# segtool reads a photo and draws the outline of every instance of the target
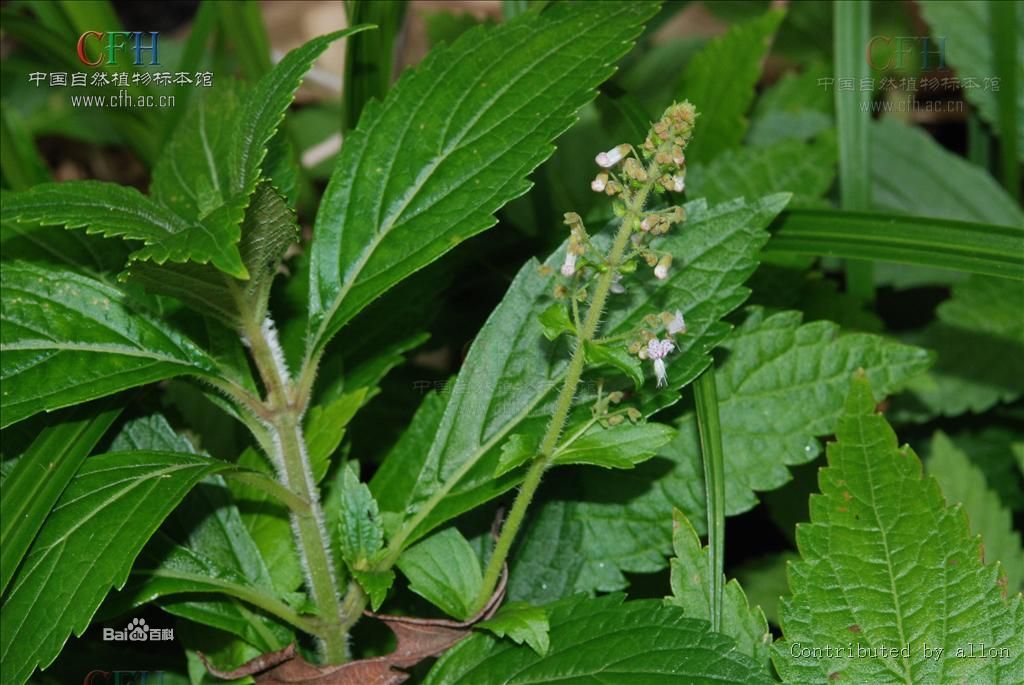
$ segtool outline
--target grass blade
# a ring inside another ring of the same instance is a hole
[[[405,0],[350,0],[345,4],[349,25],[366,24],[376,25],[376,30],[368,31],[353,37],[348,41],[343,86],[343,130],[348,130],[355,127],[363,108],[372,97],[382,101],[390,88],[392,78],[395,40],[402,26],[407,4]]]
[[[862,79],[870,77],[869,68],[864,51],[869,42],[870,20],[870,3],[855,0],[838,0],[834,6],[834,55],[836,87],[834,93],[838,138],[840,199],[841,207],[846,210],[863,211],[870,209],[870,144],[869,135],[871,90],[861,90]],[[869,300],[873,298],[873,272],[871,263],[853,261],[846,264],[847,288],[849,292]],[[854,91],[843,90],[837,86],[844,79],[852,79]]]
[[[707,520],[709,556],[709,582],[710,612],[712,631],[721,631],[724,570],[725,505],[725,487],[724,460],[714,367],[711,363],[694,383],[695,404],[703,461],[707,506]]]
[[[220,12],[222,35],[226,36],[234,47],[243,72],[249,80],[254,82],[271,70],[272,65],[269,40],[260,9],[260,3],[242,2],[235,0],[220,0],[214,4]]]
[[[829,210],[792,210],[783,214],[771,239],[764,249],[769,252],[782,252],[854,259],[876,260],[943,268],[1020,280],[1024,280],[1024,227],[1002,226],[927,218]]]
[[[1017,120],[1018,114],[1016,103],[1018,87],[1017,40],[1017,20],[1018,2],[990,2],[989,7],[991,18],[993,53],[997,75],[1000,80],[1000,88],[995,94],[998,106],[998,122],[1002,171],[1001,178],[1008,192],[1015,200],[1020,201],[1021,182],[1020,165],[1017,160],[1018,136]]]

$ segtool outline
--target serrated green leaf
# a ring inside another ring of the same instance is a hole
[[[994,490],[1003,504],[1014,511],[1024,510],[1024,473],[1018,475],[1016,466],[1008,461],[1006,457],[1007,453],[1015,453],[1018,445],[1024,444],[1024,432],[1010,430],[1003,426],[991,426],[979,431],[961,431],[950,435],[957,448],[969,456],[971,462],[985,474],[988,488]]]
[[[527,643],[539,656],[544,656],[550,647],[549,626],[546,610],[523,602],[510,602],[502,605],[494,617],[476,624],[475,628],[486,630],[499,637],[506,637],[518,644]]]
[[[336,451],[344,437],[347,426],[364,402],[369,389],[364,387],[342,395],[337,399],[323,405],[316,405],[310,409],[306,418],[305,434],[309,461],[315,482],[319,483],[325,476],[329,468],[331,455]]]
[[[237,122],[229,154],[230,186],[234,195],[248,197],[256,187],[269,143],[277,131],[306,72],[330,44],[344,37],[371,28],[366,25],[359,25],[317,37],[294,49],[287,54],[249,91],[240,104]]]
[[[576,552],[583,538],[583,527],[568,503],[557,500],[549,500],[537,503],[532,509],[532,516],[519,536],[513,552],[510,556],[510,570],[507,594],[510,601],[525,601],[535,605],[548,603],[575,593],[576,582],[585,560]]]
[[[500,458],[494,474],[496,478],[505,474],[526,463],[538,454],[539,444],[536,440],[531,441],[521,434],[513,434],[502,445]]]
[[[356,129],[347,133],[340,157],[320,206],[314,230],[310,277],[310,351],[315,354],[352,317],[393,285],[466,239],[494,225],[493,212],[530,188],[525,176],[553,152],[551,141],[570,126],[578,109],[594,96],[594,88],[613,73],[612,65],[627,49],[657,6],[647,2],[605,2],[571,6],[556,5],[540,15],[532,13],[493,28],[470,30],[451,46],[438,47],[419,67],[402,77],[382,103],[367,105]]]
[[[360,482],[352,464],[343,467],[341,482],[341,490],[336,494],[340,499],[339,532],[340,548],[345,561],[352,569],[366,570],[368,564],[383,546],[383,530],[378,506],[367,486]]]
[[[387,498],[377,497],[384,511],[395,512],[407,517],[404,533],[411,541],[443,522],[515,486],[519,477],[515,471],[494,479],[503,441],[509,434],[538,435],[545,429],[568,358],[551,352],[537,316],[550,305],[551,284],[533,260],[522,269],[472,345],[439,422],[434,414],[429,431],[419,427],[415,444],[389,456],[381,469],[392,473],[404,469],[408,489]],[[754,267],[757,251],[765,236],[763,229],[787,202],[787,195],[773,195],[750,204],[740,200],[710,208],[702,201],[686,204],[688,220],[683,229],[666,237],[658,247],[673,254],[676,262],[688,267],[671,270],[666,280],[636,278],[627,293],[611,300],[601,335],[615,336],[640,326],[646,312],[682,310],[687,318],[688,332],[677,340],[677,348],[669,361],[667,389],[655,395],[640,409],[647,414],[679,399],[676,391],[691,380],[710,362],[705,352],[725,337],[730,327],[719,320],[748,296],[742,284]],[[555,267],[562,259],[564,244],[546,263]],[[584,419],[566,429],[575,431]]]
[[[99,233],[106,237],[120,237],[144,243],[130,256],[134,260],[151,259],[158,263],[192,261],[202,263],[210,262],[224,272],[244,278],[246,274],[235,244],[239,239],[238,223],[242,216],[240,207],[234,224],[216,222],[225,212],[221,209],[200,222],[187,220],[143,195],[133,188],[112,183],[88,180],[41,184],[19,193],[3,193],[0,216],[4,222],[15,222],[71,228],[85,228],[88,233]]]
[[[769,11],[758,17],[732,27],[727,33],[713,40],[692,59],[685,70],[681,84],[677,90],[679,99],[687,99],[701,112],[696,129],[697,133],[687,148],[687,158],[693,162],[708,163],[724,150],[738,146],[746,131],[748,124],[746,114],[754,100],[755,88],[761,74],[762,63],[768,51],[771,38],[785,15],[783,11]]]
[[[82,465],[85,459],[120,413],[120,408],[105,406],[86,406],[71,410],[39,433],[25,452],[18,457],[12,470],[3,478],[4,495],[0,502],[0,580],[0,593],[5,590],[15,571],[60,495]]]
[[[892,119],[883,119],[873,123],[871,131],[872,187],[872,203],[878,210],[890,210],[909,214],[1009,226],[1024,226],[1024,214],[1000,185],[985,170],[946,150],[922,129],[904,124]]]
[[[726,473],[726,513],[731,516],[749,510],[758,502],[754,492],[778,488],[790,478],[786,465],[809,462],[821,452],[816,436],[830,435],[839,416],[848,376],[860,367],[866,370],[881,394],[892,392],[931,363],[927,352],[867,334],[840,334],[836,325],[824,321],[800,325],[800,313],[786,312],[767,317],[761,310],[752,307],[746,321],[722,345],[729,355],[716,371]],[[673,506],[681,509],[701,532],[705,518],[705,492],[696,419],[688,413],[680,421],[675,439],[659,451],[659,456],[633,470],[619,473],[613,483],[583,471],[579,477],[585,491],[581,501],[570,504],[586,532],[578,550],[587,563],[575,586],[578,590],[618,590],[627,584],[621,571],[652,572],[662,569],[672,541],[668,522]]]
[[[967,515],[973,533],[981,534],[985,560],[991,562],[999,562],[1007,574],[1009,592],[1018,592],[1024,589],[1024,552],[1020,536],[1013,528],[1011,512],[1001,504],[997,495],[988,488],[984,475],[952,441],[940,430],[932,436],[929,459],[926,464],[928,474],[938,481],[948,505],[960,504]]]
[[[638,391],[644,384],[644,373],[639,359],[636,355],[630,354],[626,348],[621,342],[617,343],[603,344],[587,340],[585,350],[587,363],[597,367],[605,366],[617,369],[633,381],[635,387]]]
[[[5,596],[0,617],[0,662],[3,666],[5,683],[24,684],[37,666],[45,668],[55,658],[71,633],[82,634],[109,588],[124,585],[136,555],[163,520],[199,480],[227,465],[196,455],[158,452],[126,452],[101,455],[88,459],[62,495],[52,513],[43,526]],[[73,568],[76,573],[59,572]]]
[[[671,561],[671,583],[672,595],[666,598],[667,603],[680,607],[689,616],[710,621],[709,573],[708,547],[703,546],[694,528],[682,513],[677,510],[673,514],[674,533],[673,538],[674,557]],[[741,652],[753,658],[767,669],[770,663],[770,650],[772,639],[763,610],[756,606],[750,606],[746,594],[734,578],[724,585],[722,605],[721,632],[733,638]]]
[[[450,527],[432,535],[405,551],[397,562],[397,566],[410,581],[410,589],[453,617],[463,620],[468,619],[473,612],[473,605],[482,588],[482,573],[479,560],[469,543],[456,528]]]
[[[233,633],[259,649],[269,651],[281,648],[295,637],[285,625],[260,613],[255,606],[265,606],[287,614],[294,614],[276,592],[267,566],[245,526],[223,478],[212,474],[195,486],[142,550],[124,587],[109,597],[103,611],[110,615],[119,615],[148,602],[155,602],[169,613]],[[128,422],[110,446],[112,450],[170,452],[198,454],[186,436],[176,433],[162,415],[156,414]],[[249,603],[248,609],[237,600]]]
[[[290,522],[290,512],[286,506],[265,491],[235,479],[228,479],[228,486],[234,500],[240,511],[243,524],[257,547],[269,571],[278,594],[283,595],[296,591],[302,584],[303,576]],[[263,472],[273,478],[265,458],[250,447],[244,450],[236,462],[237,466]]]
[[[1024,296],[1024,284],[1010,280],[973,276],[966,281],[953,285],[953,296],[936,308],[937,320],[918,334],[908,335],[907,340],[937,351],[936,367],[912,383],[913,396],[893,406],[906,418],[925,420],[936,415],[954,416],[968,411],[980,413],[1000,402],[1010,402],[1024,393],[1024,310],[1020,305]]]
[[[929,367],[933,359],[926,350],[893,342],[876,335],[852,333],[841,335],[837,325],[824,321],[801,324],[801,315],[792,311],[766,316],[762,310],[751,309],[746,321],[722,347],[731,353],[717,374],[727,474],[727,514],[734,515],[750,509],[758,503],[754,492],[777,489],[791,478],[784,466],[809,462],[821,454],[817,436],[830,435],[841,412],[849,375],[860,368],[868,375],[881,398],[905,386],[909,380]],[[695,422],[687,417],[680,422],[678,438],[660,453],[681,464],[700,481],[699,448]],[[696,520],[703,509],[703,494],[683,508]]]
[[[369,486],[382,511],[392,513],[391,521],[385,517],[385,529],[391,536],[404,516],[410,493],[414,490],[425,465],[430,444],[444,416],[447,400],[446,395],[431,391],[424,398],[409,424],[370,481]]]
[[[774,648],[773,661],[784,681],[804,683],[840,679],[851,682],[1014,682],[1024,668],[1024,652],[1020,648],[1020,637],[1024,632],[1024,609],[1020,594],[1007,598],[1005,578],[996,565],[985,566],[980,559],[979,539],[972,538],[963,509],[947,507],[935,479],[922,477],[920,461],[909,447],[898,447],[896,437],[883,417],[875,413],[875,400],[867,379],[856,377],[836,432],[838,441],[827,446],[829,466],[818,473],[822,494],[811,497],[811,522],[798,527],[798,543],[802,560],[789,567],[793,598],[782,603],[783,638]],[[850,644],[871,650],[865,657],[835,652]],[[973,647],[984,644],[985,656],[966,656]],[[882,647],[907,651],[885,656],[877,651]]]
[[[565,305],[560,303],[554,303],[540,314],[539,319],[542,325],[544,336],[549,340],[553,341],[563,334],[573,334],[575,331],[575,327],[570,319]]]
[[[581,685],[597,685],[607,683],[641,683],[651,685],[770,684],[773,678],[750,658],[740,653],[730,638],[710,631],[707,622],[685,617],[680,609],[651,600],[624,602],[620,594],[597,599],[573,598],[547,606],[550,625],[550,648],[543,657],[530,648],[480,634],[468,638],[446,653],[429,673],[424,685],[517,685],[570,682]]]
[[[2,288],[2,393],[3,427],[44,410],[50,410],[108,395],[117,391],[177,375],[211,376],[217,374],[216,362],[184,336],[145,312],[134,310],[132,301],[122,290],[89,277],[63,269],[25,263],[4,263],[0,269]]]
[[[262,183],[256,189],[251,199],[251,204],[245,209],[238,248],[242,262],[249,276],[247,280],[233,278],[209,265],[193,263],[165,263],[160,265],[144,261],[133,262],[126,270],[126,277],[152,292],[175,297],[195,310],[213,317],[229,327],[235,328],[239,325],[241,300],[249,306],[262,307],[266,300],[280,261],[288,247],[298,241],[299,231],[294,212],[290,210],[282,196],[268,183]]]
[[[949,48],[944,55],[960,79],[973,79],[978,86],[965,88],[964,95],[978,111],[983,119],[995,130],[999,130],[998,91],[990,82],[998,73],[991,35],[994,31],[989,7],[990,3],[977,1],[951,3],[932,0],[921,0],[921,14],[930,27],[934,38],[944,37]],[[1024,161],[1024,89],[1017,87],[1017,157]],[[1018,37],[1024,36],[1024,16],[1017,7],[1017,65],[1024,63],[1024,41]],[[989,79],[989,88],[984,88],[985,80]]]
[[[386,598],[388,592],[395,580],[395,572],[388,570],[379,572],[354,570],[353,575],[359,584],[367,594],[370,600],[370,606],[373,611],[377,611]]]
[[[214,209],[223,205],[231,198],[229,158],[241,94],[237,82],[229,81],[217,87],[216,96],[210,95],[198,98],[175,130],[154,167],[149,192],[152,198],[185,219],[199,219],[205,217]],[[246,207],[244,203],[237,207],[236,223],[241,220],[241,212]]]
[[[808,204],[826,193],[834,182],[837,160],[834,136],[830,132],[809,143],[797,140],[784,140],[765,147],[744,147],[725,151],[709,164],[695,164],[687,169],[687,194],[691,197],[704,197],[715,204],[738,196],[751,200],[773,192],[794,192],[793,205]]]
[[[825,65],[815,63],[798,72],[788,71],[761,93],[755,105],[753,115],[756,124],[757,119],[773,113],[817,112],[831,116],[834,104],[831,93],[821,86],[820,80],[833,75]]]
[[[74,270],[85,271],[92,275],[103,277],[104,273],[116,273],[123,268],[131,251],[127,243],[107,240],[100,236],[77,231],[67,231],[62,228],[10,222],[0,222],[0,249],[6,261],[25,261],[49,264]],[[114,280],[107,275],[107,280]]]
[[[619,426],[606,428],[596,425],[592,427],[580,437],[572,440],[555,452],[552,458],[552,464],[583,464],[618,469],[630,469],[653,456],[674,436],[675,432],[671,427],[655,423],[644,423],[637,425],[624,424]]]

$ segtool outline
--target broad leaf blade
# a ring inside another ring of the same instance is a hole
[[[922,129],[885,118],[874,123],[871,130],[872,204],[878,209],[923,216],[1007,226],[1024,226],[1024,213],[989,173],[961,157],[946,150]]]
[[[757,502],[756,492],[778,488],[790,478],[786,465],[808,462],[821,452],[816,436],[830,435],[841,411],[846,380],[857,368],[865,368],[880,392],[892,392],[929,365],[930,356],[926,351],[865,334],[839,335],[838,327],[826,321],[800,325],[800,314],[791,311],[766,317],[760,309],[753,309],[746,320],[723,345],[728,355],[716,371],[726,475],[726,513],[731,516],[751,509]],[[674,507],[681,509],[699,531],[703,532],[705,517],[705,491],[697,426],[693,414],[685,414],[679,422],[677,437],[651,460],[633,470],[619,473],[613,483],[597,474],[582,472],[579,479],[584,491],[579,500],[567,504],[585,531],[577,549],[585,564],[575,583],[578,591],[613,591],[627,586],[622,572],[649,573],[663,569],[671,546],[670,516]]]
[[[576,111],[594,96],[594,88],[613,73],[611,65],[625,52],[657,6],[646,2],[604,2],[553,6],[544,14],[525,16],[496,28],[471,30],[450,47],[437,48],[419,68],[403,76],[383,103],[368,105],[357,128],[346,135],[339,161],[321,204],[314,231],[310,277],[310,352],[318,351],[353,316],[394,284],[466,239],[495,224],[493,212],[531,187],[525,177],[554,151],[550,142],[572,124]]]
[[[250,205],[244,210],[245,216],[241,229],[241,238],[238,248],[243,265],[249,276],[247,280],[236,279],[209,265],[193,263],[165,263],[161,265],[145,261],[134,261],[126,271],[127,278],[152,292],[175,297],[196,311],[211,316],[232,328],[237,327],[240,319],[239,300],[244,299],[249,305],[264,306],[280,261],[288,247],[298,241],[299,231],[294,212],[287,205],[283,197],[269,183],[265,182],[258,186],[252,196]]]
[[[453,387],[443,417],[430,434],[425,430],[400,465],[383,464],[382,471],[404,470],[411,489],[378,499],[385,511],[406,514],[419,508],[406,533],[415,538],[448,519],[513,487],[521,476],[514,471],[495,479],[503,439],[514,433],[539,435],[545,428],[557,388],[565,372],[567,356],[555,352],[544,338],[539,314],[551,304],[551,283],[534,260],[525,265],[477,337]],[[666,281],[636,279],[628,294],[612,297],[602,334],[613,336],[639,326],[648,311],[684,311],[688,327],[669,363],[667,392],[655,395],[643,410],[648,412],[679,399],[677,390],[690,381],[710,362],[705,352],[724,338],[730,327],[719,320],[742,302],[748,294],[742,284],[755,266],[756,255],[765,235],[763,229],[788,201],[787,195],[774,195],[750,204],[740,200],[709,208],[702,201],[686,205],[688,222],[659,245],[687,267],[671,270]],[[548,267],[557,266],[562,257],[561,249],[549,258]],[[432,438],[429,449],[421,438]]]
[[[240,606],[237,599],[256,604],[284,605],[276,593],[265,561],[241,520],[240,512],[220,475],[210,475],[195,486],[139,555],[126,585],[118,592],[112,594],[104,608],[107,613],[121,613],[145,603],[155,601],[169,613],[232,632],[259,649],[270,651],[281,648],[295,637],[284,626],[260,614],[258,610]],[[175,433],[162,415],[157,414],[128,422],[110,446],[115,451],[169,451],[198,454],[186,436]],[[193,593],[204,595],[220,593],[222,597],[173,597]]]
[[[378,506],[366,485],[361,482],[352,465],[342,466],[341,487],[337,495],[340,502],[340,511],[338,517],[338,534],[342,555],[348,567],[358,570],[366,570],[369,562],[383,547],[383,529]]]
[[[972,79],[974,85],[963,89],[964,95],[978,110],[982,118],[996,130],[1000,130],[1000,119],[998,109],[998,87],[993,87],[991,80],[999,74],[991,37],[994,31],[989,3],[980,1],[951,3],[934,0],[921,0],[921,15],[930,26],[934,38],[944,37],[949,48],[944,54],[961,80]],[[1018,132],[1016,153],[1019,159],[1024,159],[1024,89],[1017,85],[1016,119]],[[1017,6],[1017,36],[1024,36],[1024,15]],[[1024,62],[1024,40],[1017,39],[1017,67]],[[987,78],[989,87],[984,87]],[[962,46],[954,50],[953,45]]]
[[[927,472],[938,481],[947,503],[951,505],[959,504],[963,507],[973,532],[982,536],[985,558],[989,562],[999,562],[1006,573],[1010,592],[1020,592],[1024,587],[1024,550],[1019,533],[1013,529],[1011,511],[1001,504],[997,494],[988,488],[983,472],[971,463],[967,455],[961,450],[942,432],[938,431],[932,437],[930,448],[930,457],[927,462]]]
[[[780,11],[769,11],[760,16],[733,27],[725,34],[710,42],[687,66],[681,85],[677,90],[680,99],[689,99],[701,114],[697,127],[697,134],[687,149],[687,157],[694,162],[709,163],[724,150],[738,146],[745,133],[748,123],[745,115],[754,101],[755,87],[761,75],[762,63],[769,47],[771,39],[785,14]]]
[[[0,270],[2,289],[2,401],[3,417],[0,423],[5,426],[42,411],[54,409],[108,395],[117,391],[177,375],[215,375],[216,363],[186,337],[144,312],[134,310],[131,300],[123,291],[89,277],[66,270],[25,263],[4,263]]]
[[[810,203],[825,194],[831,186],[835,177],[837,160],[834,136],[829,133],[810,143],[797,140],[783,140],[764,147],[743,147],[725,151],[709,164],[698,164],[688,167],[686,184],[688,197],[704,197],[711,203],[719,203],[738,196],[751,200],[775,192],[791,192],[795,194],[791,207]]]
[[[913,398],[903,398],[893,408],[906,411],[905,418],[926,420],[937,415],[955,416],[968,411],[980,413],[1001,402],[1011,402],[1024,392],[1024,310],[1020,307],[1024,291],[1024,284],[1008,280],[975,276],[953,287],[953,297],[937,307],[937,319],[919,333],[906,336],[910,341],[933,350],[939,355],[935,367],[912,383]]]
[[[675,511],[673,521],[674,527],[673,544],[675,555],[671,562],[671,581],[672,595],[666,598],[667,603],[681,607],[688,616],[710,621],[709,574],[708,547],[703,546],[693,527],[681,512]],[[736,640],[739,650],[753,658],[767,668],[769,664],[772,639],[764,613],[759,607],[749,605],[746,594],[734,578],[724,585],[722,604],[721,631]]]
[[[17,567],[55,503],[93,448],[120,413],[120,408],[102,407],[80,407],[59,418],[59,422],[42,430],[25,453],[19,457],[13,470],[4,480],[4,495],[0,503],[0,593],[5,590]]]
[[[5,222],[17,222],[85,229],[91,233],[140,241],[145,244],[132,254],[132,259],[149,259],[158,263],[192,261],[202,263],[210,262],[219,269],[239,277],[246,275],[237,251],[239,210],[234,224],[219,225],[214,221],[225,212],[217,211],[201,221],[187,220],[146,197],[133,188],[99,181],[84,180],[41,184],[19,193],[4,194],[0,214]]]
[[[659,449],[671,440],[674,435],[674,430],[668,426],[655,423],[646,423],[638,425],[628,425],[616,428],[604,428],[597,426],[588,431],[581,437],[572,441],[553,455],[553,464],[585,464],[618,469],[629,469],[655,455]]]
[[[473,605],[482,587],[482,574],[479,560],[469,543],[455,527],[449,527],[431,536],[404,552],[396,564],[410,582],[410,589],[423,597],[457,619],[468,619],[473,611]]]
[[[838,442],[828,445],[829,466],[818,473],[822,493],[811,498],[811,522],[798,527],[798,544],[803,560],[790,566],[790,583],[794,597],[782,604],[783,639],[775,647],[774,664],[786,682],[818,682],[841,679],[852,682],[1015,682],[1024,668],[1024,653],[1020,649],[1020,637],[1024,632],[1024,611],[1020,594],[1007,598],[1005,577],[996,565],[986,566],[980,559],[979,538],[972,538],[965,515],[959,507],[948,508],[934,479],[922,477],[920,461],[909,447],[898,447],[895,435],[883,417],[875,413],[875,400],[866,378],[856,377],[837,431]],[[889,658],[878,653],[852,658],[834,650],[851,642],[855,645],[898,647],[907,653]],[[971,644],[985,644],[985,655],[965,658]],[[805,659],[803,649],[822,649]]]
[[[0,657],[6,681],[19,685],[25,682],[37,666],[49,666],[71,633],[81,634],[110,588],[123,586],[136,555],[163,520],[199,480],[226,465],[195,455],[160,452],[123,452],[89,458],[66,489],[33,544],[4,599],[0,635]]]
[[[520,685],[550,683],[571,683],[581,685],[640,683],[651,685],[769,684],[773,681],[769,674],[751,659],[737,650],[734,642],[726,636],[710,632],[708,622],[685,617],[680,609],[651,600],[627,602],[619,595],[597,599],[573,598],[547,606],[550,624],[550,647],[543,656],[529,647],[479,634],[466,639],[444,655],[426,678],[425,685]]]
[[[539,656],[544,656],[550,647],[549,631],[550,627],[545,609],[520,602],[510,602],[502,605],[497,614],[492,618],[475,624],[476,629],[484,629],[500,637],[507,637],[518,644],[527,643]]]

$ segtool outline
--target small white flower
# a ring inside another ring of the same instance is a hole
[[[671,267],[672,259],[670,255],[664,255],[658,262],[654,269],[654,274],[657,279],[664,280],[667,278],[670,265]]]
[[[643,219],[640,224],[641,231],[647,232],[651,230],[652,226],[649,220],[650,217]]]
[[[669,339],[661,340],[653,339],[648,342],[647,350],[647,357],[653,361],[657,383],[657,387],[664,387],[667,383],[667,376],[664,358],[675,349],[675,344]]]
[[[560,270],[563,276],[571,276],[575,273],[576,267],[577,255],[570,250],[566,252],[565,258]]]
[[[608,177],[607,173],[600,173],[591,183],[591,189],[596,192],[604,192],[607,185]]]
[[[628,150],[628,146],[624,145],[619,145],[606,152],[602,152],[597,155],[595,160],[598,165],[603,168],[610,168],[621,162]]]
[[[626,292],[625,287],[621,285],[622,274],[616,272],[613,276],[610,288],[610,292],[614,294],[621,294]]]
[[[668,324],[667,329],[668,335],[673,336],[681,333],[685,333],[687,329],[685,321],[681,311],[677,309],[674,314],[674,318]]]
[[[672,178],[672,187],[675,192],[683,192],[685,188],[685,177],[681,175],[674,175]]]

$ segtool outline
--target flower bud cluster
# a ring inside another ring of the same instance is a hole
[[[670,106],[659,121],[653,124],[643,144],[637,147],[627,144],[620,144],[598,154],[594,160],[601,169],[591,183],[591,190],[613,197],[613,213],[625,220],[621,231],[627,231],[632,247],[630,252],[621,251],[626,235],[620,233],[619,251],[613,259],[596,253],[579,215],[571,212],[564,215],[570,234],[560,273],[571,281],[562,281],[555,286],[555,298],[583,302],[587,297],[587,274],[612,271],[610,284],[606,284],[607,291],[595,291],[602,307],[606,293],[624,293],[627,289],[624,277],[636,270],[638,264],[646,263],[657,280],[668,280],[673,261],[671,254],[652,246],[652,241],[686,220],[685,209],[677,206],[660,209],[645,209],[646,200],[652,194],[685,191],[686,163],[685,150],[692,136],[697,114],[693,105],[685,101]],[[628,343],[629,353],[652,363],[659,388],[667,384],[666,360],[677,348],[675,338],[687,332],[681,311],[648,316],[646,323]]]
[[[685,188],[686,159],[684,151],[691,137],[697,114],[692,104],[686,101],[670,106],[659,121],[654,124],[639,151],[627,144],[621,144],[597,155],[595,161],[601,170],[590,185],[594,191],[617,197],[615,213],[620,216],[626,215],[626,206],[632,204],[638,193],[657,192],[683,192]],[[685,221],[685,212],[680,206],[666,210],[651,212],[636,222],[632,241],[639,254],[653,270],[656,277],[661,280],[667,278],[672,257],[651,250],[646,247],[651,238],[666,234],[672,226]],[[570,275],[575,271],[567,268]]]
[[[675,309],[675,313],[663,312],[658,315],[649,315],[644,319],[648,327],[640,329],[637,336],[630,344],[628,348],[631,354],[635,354],[642,360],[651,360],[653,364],[658,388],[667,385],[667,372],[665,358],[676,349],[675,337],[686,333],[687,329],[684,317],[681,311]],[[665,337],[661,338],[660,333],[663,328]]]

